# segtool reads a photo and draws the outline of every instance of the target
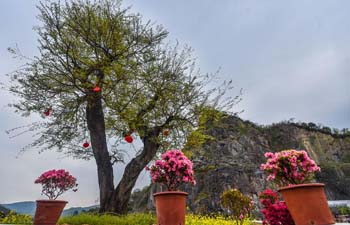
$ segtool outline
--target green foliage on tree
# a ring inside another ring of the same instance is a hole
[[[41,115],[43,120],[27,125],[28,131],[34,131],[36,140],[25,148],[37,147],[43,150],[57,150],[77,158],[89,159],[94,158],[96,162],[99,182],[101,212],[126,213],[131,191],[140,173],[159,151],[172,147],[181,147],[192,130],[198,126],[199,116],[204,108],[227,111],[231,109],[237,98],[227,97],[226,92],[233,87],[231,82],[225,82],[213,88],[207,88],[214,76],[200,73],[195,64],[191,49],[165,43],[168,32],[150,22],[143,23],[141,16],[121,7],[121,1],[115,0],[69,0],[61,2],[45,1],[38,6],[41,25],[37,27],[39,55],[33,59],[27,60],[25,65],[10,75],[11,81],[9,91],[19,97],[19,101],[12,105],[21,116]],[[115,187],[113,180],[113,165],[124,160],[123,155],[128,149],[124,140],[125,135],[131,135],[141,140],[143,146],[126,166],[121,180]],[[81,145],[87,140],[91,143],[91,147],[86,148]],[[163,135],[163,129],[170,130],[169,135]],[[10,49],[15,54],[21,56],[17,49]]]
[[[191,158],[194,152],[193,150],[195,149],[199,149],[206,141],[215,140],[215,137],[212,136],[205,133],[206,128],[211,124],[214,125],[218,123],[220,119],[225,118],[226,114],[211,107],[204,107],[201,111],[198,119],[198,123],[195,130],[194,130],[187,136],[187,140],[185,145],[183,149],[184,153],[187,157]]]

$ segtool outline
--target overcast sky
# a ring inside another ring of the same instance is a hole
[[[283,1],[279,0],[222,0],[218,1],[200,0],[195,1],[181,0],[126,0],[124,6],[132,6],[132,11],[141,13],[145,20],[149,19],[163,25],[170,33],[170,40],[177,40],[194,48],[199,66],[203,72],[215,72],[219,67],[221,78],[232,79],[236,89],[232,92],[233,96],[243,89],[243,101],[237,106],[236,111],[245,110],[240,116],[244,119],[248,119],[259,124],[268,124],[293,118],[297,121],[320,123],[335,128],[350,128],[350,1],[346,0]],[[40,198],[40,186],[32,183],[41,172],[54,168],[65,168],[78,178],[80,187],[78,192],[65,194],[62,198],[70,200],[69,206],[86,206],[95,204],[98,200],[98,189],[95,162],[68,159],[57,153],[47,152],[40,154],[34,149],[16,158],[21,147],[33,140],[29,135],[10,139],[4,131],[25,124],[37,118],[21,118],[6,107],[14,98],[2,90],[0,102],[0,156],[1,181],[0,186],[0,204],[26,200],[30,201]],[[16,69],[21,64],[6,51],[7,47],[18,45],[23,54],[30,56],[37,54],[36,34],[31,28],[39,23],[36,18],[38,12],[35,6],[37,0],[0,0],[0,82],[6,82],[3,75]],[[142,174],[143,180],[147,180],[147,174]],[[144,182],[139,182],[137,186],[141,187]],[[116,182],[120,177],[117,172]]]

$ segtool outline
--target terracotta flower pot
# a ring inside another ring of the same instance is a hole
[[[335,222],[334,218],[328,206],[328,204],[324,190],[324,184],[320,183],[313,183],[309,184],[302,184],[285,187],[283,187],[278,190],[282,195],[286,203],[288,209],[296,225],[319,225],[334,224]]]
[[[166,191],[168,192],[163,192],[155,193],[154,195],[156,206],[157,220],[157,224],[160,225],[185,225],[186,205],[186,198],[188,194],[189,193],[177,191]]]
[[[55,200],[37,200],[36,203],[36,209],[34,219],[34,225],[56,225],[57,222],[65,206],[68,202],[67,201]]]

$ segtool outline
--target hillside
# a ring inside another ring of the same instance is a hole
[[[265,180],[265,175],[259,169],[260,164],[265,162],[264,153],[268,151],[276,152],[285,149],[305,149],[321,168],[322,172],[317,175],[317,181],[326,184],[326,193],[329,200],[335,200],[350,199],[350,136],[330,133],[332,132],[327,133],[323,130],[312,129],[293,123],[281,123],[264,127],[256,125],[248,121],[244,121],[236,117],[227,116],[220,119],[211,118],[206,121],[205,126],[202,130],[203,134],[214,138],[208,138],[199,146],[193,146],[188,153],[192,156],[196,173],[196,177],[198,182],[196,186],[192,188],[186,188],[189,193],[189,200],[191,209],[196,212],[207,211],[211,212],[220,209],[219,200],[220,193],[226,188],[235,187],[257,199],[258,193],[265,189],[268,185]]]
[[[67,209],[66,209],[62,212],[62,216],[70,216],[80,214],[80,213],[88,211],[94,209],[96,209],[100,206],[96,205],[95,206],[83,207],[74,207]]]
[[[34,216],[36,207],[36,202],[32,201],[26,201],[22,202],[18,202],[9,204],[3,204],[1,205],[20,214],[26,214]],[[67,209],[65,209],[62,213],[63,216],[68,216],[81,213],[81,212],[86,211],[93,209],[98,208],[98,206],[91,206],[89,207],[74,207]],[[1,207],[0,210],[1,212]]]
[[[221,208],[219,203],[220,195],[225,189],[234,187],[251,196],[257,201],[258,194],[268,186],[265,175],[259,169],[261,163],[265,162],[264,153],[270,151],[274,152],[286,149],[305,149],[321,168],[322,172],[316,176],[318,181],[326,184],[326,193],[329,200],[343,200],[350,199],[350,136],[346,128],[344,133],[334,133],[328,128],[320,128],[311,123],[311,127],[305,123],[300,124],[288,122],[280,123],[267,126],[259,126],[249,121],[244,121],[237,117],[212,115],[207,117],[199,128],[189,139],[184,151],[193,161],[197,183],[194,187],[186,186],[182,189],[189,193],[188,200],[188,205],[193,212],[199,213],[218,212]],[[144,194],[148,200],[148,208],[152,208],[152,194],[144,188]],[[135,211],[142,211],[146,206],[135,206],[135,198],[131,202]],[[155,192],[157,188],[153,187],[151,192]]]
[[[7,204],[2,204],[3,206],[20,214],[23,214],[34,215],[36,206],[36,203],[33,201],[22,201],[24,202],[19,202]]]

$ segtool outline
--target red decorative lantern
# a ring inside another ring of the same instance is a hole
[[[96,85],[93,89],[93,92],[98,92],[102,89],[100,87]]]
[[[163,134],[164,136],[168,136],[170,132],[168,131],[170,130],[167,129],[163,130]]]
[[[126,135],[124,138],[125,141],[129,143],[132,143],[133,141],[133,137],[130,135]]]
[[[87,142],[85,142],[84,144],[83,142],[83,147],[86,148],[87,148],[91,145]]]
[[[52,109],[50,106],[48,109],[44,111],[44,115],[46,116],[50,116]]]

